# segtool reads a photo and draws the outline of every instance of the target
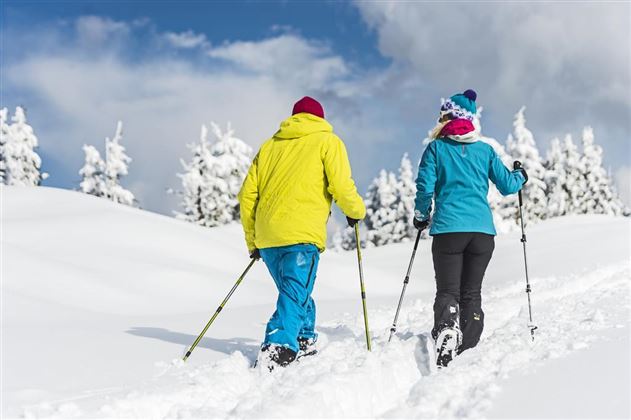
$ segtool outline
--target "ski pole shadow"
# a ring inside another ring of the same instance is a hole
[[[249,338],[238,337],[225,339],[221,339],[209,337],[204,337],[196,347],[209,349],[229,355],[236,351],[240,351],[245,356],[249,359],[255,359],[259,350],[259,343]],[[151,338],[186,346],[186,350],[194,342],[197,336],[187,334],[169,330],[164,328],[150,327],[132,327],[125,333],[141,337]]]

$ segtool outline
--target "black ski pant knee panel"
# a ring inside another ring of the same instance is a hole
[[[459,326],[463,336],[462,344],[459,349],[460,352],[477,345],[483,329],[484,315],[481,306],[481,287],[484,275],[494,249],[494,236],[486,234],[473,232],[460,232],[434,235],[432,249],[437,291],[434,306],[434,327],[431,334],[436,338],[441,329],[447,327]]]

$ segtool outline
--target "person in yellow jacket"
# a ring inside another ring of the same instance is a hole
[[[304,97],[294,105],[292,116],[282,122],[274,136],[263,144],[253,161],[239,193],[240,213],[248,249],[252,258],[262,258],[275,282],[279,294],[275,311],[268,322],[258,363],[264,364],[271,370],[275,366],[285,366],[303,355],[315,354],[315,343],[317,336],[315,329],[315,304],[311,296],[314,285],[320,252],[324,251],[326,243],[326,224],[330,215],[331,203],[333,199],[347,217],[350,226],[365,217],[365,206],[352,178],[350,165],[344,143],[333,132],[332,126],[325,120],[323,107],[314,98]]]

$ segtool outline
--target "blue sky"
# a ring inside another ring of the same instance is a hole
[[[211,42],[219,44],[225,41],[259,39],[273,35],[284,29],[295,31],[307,38],[321,38],[331,40],[339,53],[365,65],[387,64],[387,60],[380,55],[376,47],[376,34],[363,23],[359,11],[349,2],[303,1],[299,2],[279,1],[144,1],[91,1],[87,0],[69,1],[9,1],[4,8],[7,24],[23,28],[35,24],[49,24],[55,21],[71,20],[84,16],[105,16],[117,21],[131,21],[148,18],[160,29],[176,32],[192,31],[205,34]]]
[[[179,159],[189,157],[186,145],[197,140],[201,124],[232,122],[238,136],[256,147],[273,133],[296,99],[308,93],[323,102],[328,118],[346,143],[361,192],[382,167],[395,170],[404,151],[416,161],[422,151],[421,141],[434,122],[441,98],[471,87],[477,90],[483,111],[483,133],[504,142],[512,127],[512,116],[525,104],[528,127],[533,131],[543,155],[550,139],[572,133],[578,142],[583,125],[593,125],[597,140],[605,149],[605,163],[612,168],[622,188],[628,188],[630,159],[631,105],[629,3],[500,3],[362,2],[40,1],[3,1],[2,12],[2,106],[24,105],[40,140],[40,153],[50,177],[45,184],[76,189],[83,160],[82,144],[87,143],[102,149],[103,138],[113,135],[117,119],[124,121],[124,141],[133,160],[125,184],[136,194],[144,208],[169,214],[178,204],[165,190],[178,184]]]

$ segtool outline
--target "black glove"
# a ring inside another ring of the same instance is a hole
[[[261,257],[259,250],[260,249],[255,248],[255,249],[251,251],[250,255],[250,259],[251,258],[255,260],[259,260]]]
[[[347,220],[348,226],[353,227],[361,220],[357,219],[354,219],[347,216],[346,218]]]
[[[515,162],[514,160],[513,166],[514,170],[516,170],[520,171],[525,179],[524,183],[522,184],[526,184],[528,181],[528,177],[527,173],[523,167],[521,162],[516,160]]]
[[[430,220],[429,219],[422,221],[414,217],[413,222],[414,227],[421,231],[425,229],[429,226],[430,222]]]

